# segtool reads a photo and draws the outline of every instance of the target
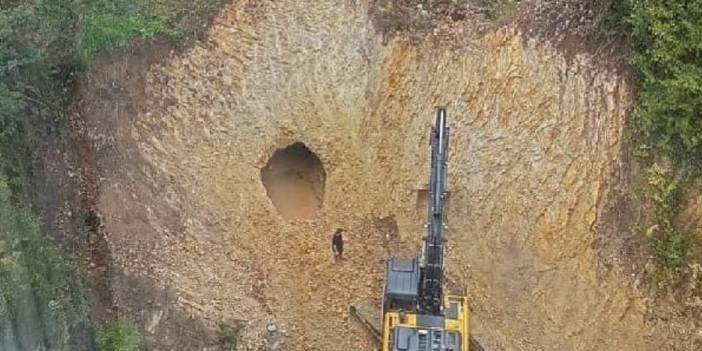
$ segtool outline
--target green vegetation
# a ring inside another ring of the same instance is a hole
[[[167,40],[178,46],[200,31],[211,14],[223,4],[224,0],[193,1],[183,0],[37,0],[15,1],[0,1],[0,350],[29,350],[46,349],[55,350],[76,349],[67,344],[72,327],[85,322],[87,308],[80,279],[71,263],[42,232],[40,221],[26,206],[21,205],[32,183],[31,160],[37,140],[44,137],[61,138],[66,129],[66,109],[71,104],[79,79],[90,70],[97,56],[129,45],[138,40]],[[140,338],[128,322],[118,320],[100,334],[103,350],[134,350]]]
[[[0,173],[4,174],[14,190],[18,190],[26,183],[33,133],[41,129],[61,130],[66,107],[70,104],[77,80],[87,68],[91,66],[96,56],[128,45],[137,40],[165,39],[179,45],[202,28],[202,24],[224,0],[205,1],[167,0],[26,0],[0,3],[0,153],[6,156],[0,159]]]
[[[33,141],[48,132],[55,137],[60,137],[66,108],[70,103],[75,84],[81,74],[98,54],[119,48],[136,39],[149,39],[160,37],[172,40],[183,39],[171,17],[159,16],[157,6],[143,0],[27,0],[0,4],[0,331],[0,350],[66,349],[70,330],[86,318],[86,307],[80,281],[71,264],[41,231],[40,222],[30,210],[23,206],[10,203],[20,201],[31,180],[30,164]]]
[[[488,17],[493,20],[498,20],[506,17],[513,13],[517,8],[521,0],[481,0],[481,5],[484,6],[487,10]]]
[[[230,321],[219,323],[219,329],[218,336],[220,347],[224,350],[232,351],[237,349],[237,347],[241,332],[245,326],[245,322],[241,320],[234,320]]]
[[[74,272],[74,267],[46,237],[41,233],[39,220],[28,208],[11,203],[9,187],[6,182],[0,177],[0,331],[0,350],[32,350],[43,349],[60,350],[67,349],[68,333],[70,329],[86,319],[86,304],[80,279]]]
[[[649,169],[647,178],[648,186],[647,197],[654,207],[654,224],[647,232],[652,244],[653,250],[657,255],[660,265],[668,272],[673,272],[682,266],[686,261],[689,248],[690,233],[676,227],[674,221],[681,209],[681,192],[684,182],[681,178],[674,176],[673,172],[655,163]]]
[[[624,10],[620,2],[616,2],[630,32],[631,54],[630,62],[638,75],[640,86],[638,102],[634,112],[634,124],[639,140],[639,154],[650,157],[657,154],[668,155],[678,166],[697,171],[702,170],[702,0],[678,1],[652,0],[626,0]]]
[[[111,51],[124,46],[132,41],[136,38],[143,39],[149,39],[160,37],[176,40],[182,36],[180,32],[170,27],[161,18],[141,15],[125,16],[123,13],[118,15],[110,13],[98,13],[91,16],[85,24],[83,35],[80,42],[80,49],[84,58],[89,59],[98,53]]]
[[[675,226],[675,220],[681,209],[682,195],[691,182],[702,175],[702,0],[678,1],[654,0],[612,0],[609,17],[605,21],[606,33],[621,37],[628,46],[628,61],[636,74],[638,86],[638,96],[632,116],[632,133],[636,154],[648,167],[647,200],[654,205],[654,224],[646,231],[663,271],[669,273],[677,271],[691,260],[692,234]],[[672,161],[671,167],[661,167],[662,160]]]
[[[142,341],[142,336],[134,323],[126,319],[119,318],[113,321],[99,332],[98,340],[101,351],[136,351],[141,343]]]

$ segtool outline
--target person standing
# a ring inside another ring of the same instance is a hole
[[[343,230],[339,227],[335,232],[332,238],[332,252],[333,250],[335,260],[343,260],[343,238],[342,234]]]

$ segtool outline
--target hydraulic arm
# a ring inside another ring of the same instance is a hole
[[[447,167],[449,131],[446,112],[442,107],[437,110],[436,122],[431,132],[431,166],[428,194],[428,214],[421,258],[417,259],[402,259],[392,258],[387,262],[385,286],[383,300],[382,347],[382,351],[468,351],[471,347],[469,331],[469,310],[466,296],[445,295],[443,285],[445,238],[445,206],[447,182]]]
[[[469,321],[470,312],[467,297],[444,294],[444,257],[446,245],[445,205],[447,198],[447,167],[449,139],[446,109],[438,108],[435,124],[431,130],[430,140],[431,150],[430,177],[428,187],[428,213],[421,257],[408,259],[392,258],[386,262],[386,277],[383,298],[381,319],[373,318],[378,309],[369,303],[351,305],[351,313],[363,323],[380,343],[382,351],[482,351],[482,347],[470,336]]]
[[[443,300],[444,238],[444,204],[446,196],[446,189],[447,169],[446,165],[448,148],[449,130],[446,124],[446,112],[442,107],[437,110],[436,125],[432,128],[431,145],[431,172],[429,185],[427,233],[424,239],[423,257],[421,261],[420,288],[420,303],[419,308],[420,312],[432,314],[440,314]]]

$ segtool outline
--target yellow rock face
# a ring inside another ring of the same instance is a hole
[[[599,276],[593,247],[597,221],[618,161],[626,113],[630,105],[630,89],[617,72],[594,64],[589,56],[578,56],[570,64],[557,52],[505,30],[477,37],[463,50],[445,49],[430,38],[415,46],[396,38],[385,45],[374,31],[364,6],[325,0],[304,1],[237,1],[219,15],[206,41],[148,71],[145,109],[126,126],[142,160],[140,170],[117,173],[104,181],[100,203],[115,260],[130,270],[141,270],[177,292],[182,309],[214,324],[225,317],[251,320],[245,335],[252,340],[269,319],[276,319],[284,330],[289,350],[372,350],[367,334],[348,316],[348,304],[361,298],[380,298],[385,257],[393,251],[414,254],[422,234],[415,190],[428,180],[428,138],[436,104],[447,106],[451,131],[449,170],[450,189],[448,286],[469,288],[476,336],[491,350],[649,350],[642,304],[634,292],[613,275]],[[322,208],[311,218],[287,221],[277,213],[261,181],[261,170],[275,150],[300,141],[322,160],[327,175]],[[334,263],[329,244],[335,227],[346,228],[346,261]],[[379,228],[377,219],[392,215],[397,221],[400,235],[390,235]],[[141,203],[144,207],[135,221],[129,204]],[[149,198],[137,189],[143,187],[158,190]]]

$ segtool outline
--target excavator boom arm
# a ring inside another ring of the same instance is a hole
[[[369,317],[374,309],[362,304],[353,305],[350,312],[362,322],[380,343],[382,351],[469,351],[482,350],[470,335],[470,310],[467,297],[445,294],[443,284],[444,273],[445,229],[445,208],[447,197],[447,167],[449,136],[449,131],[445,109],[439,107],[436,117],[436,124],[432,129],[430,138],[431,150],[431,169],[428,190],[428,214],[421,258],[398,258],[392,257],[386,261],[386,274],[380,320]]]
[[[436,123],[431,134],[431,143],[432,147],[431,158],[431,169],[429,187],[428,206],[427,233],[424,239],[424,245],[421,264],[422,269],[420,280],[420,310],[426,313],[435,314],[440,314],[443,301],[444,235],[445,226],[444,221],[444,207],[446,194],[449,130],[446,119],[446,112],[444,108],[437,109]]]

